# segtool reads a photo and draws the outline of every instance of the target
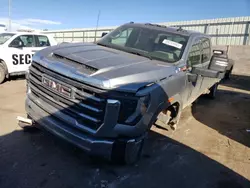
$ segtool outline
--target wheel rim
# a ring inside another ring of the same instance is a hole
[[[2,68],[0,64],[0,83],[2,83],[3,82],[5,78],[5,74],[3,69]]]

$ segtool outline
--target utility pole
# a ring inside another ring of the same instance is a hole
[[[8,10],[9,8],[8,12],[9,16],[9,31],[11,31],[11,0],[9,0],[9,5]]]
[[[96,42],[96,36],[97,38],[96,34],[97,36],[97,31],[99,24],[99,20],[101,11],[99,9],[98,13],[97,20],[95,33],[95,37],[94,42]]]

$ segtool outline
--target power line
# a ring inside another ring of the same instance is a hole
[[[11,31],[11,0],[9,0],[9,5],[8,9],[9,9],[8,13],[9,17],[9,31]]]

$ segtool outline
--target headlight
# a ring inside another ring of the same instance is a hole
[[[120,108],[118,120],[118,123],[125,124],[126,120],[135,112],[137,106],[138,100],[139,99],[131,99],[123,98],[121,99],[117,99],[119,100],[121,104],[120,103]]]
[[[131,125],[135,125],[141,118],[146,112],[148,108],[150,100],[150,96],[148,95],[140,98],[137,101],[129,100],[127,102],[121,101],[121,106],[119,116],[118,123],[121,123]]]
[[[144,115],[146,112],[149,104],[150,98],[150,97],[148,94],[147,96],[141,97],[138,102],[137,109],[138,113],[141,113],[139,114]]]

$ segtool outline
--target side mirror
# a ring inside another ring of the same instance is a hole
[[[18,48],[22,48],[23,46],[22,42],[17,40],[14,40],[14,42],[13,40],[9,46],[10,47]]]
[[[103,37],[108,34],[107,32],[103,32],[101,36],[102,37]]]
[[[198,77],[198,75],[196,74],[188,74],[188,81],[191,82],[196,82]]]
[[[206,77],[215,78],[219,78],[221,73],[221,72],[215,70],[200,68],[194,68],[193,66],[191,73],[192,74],[200,75]]]

